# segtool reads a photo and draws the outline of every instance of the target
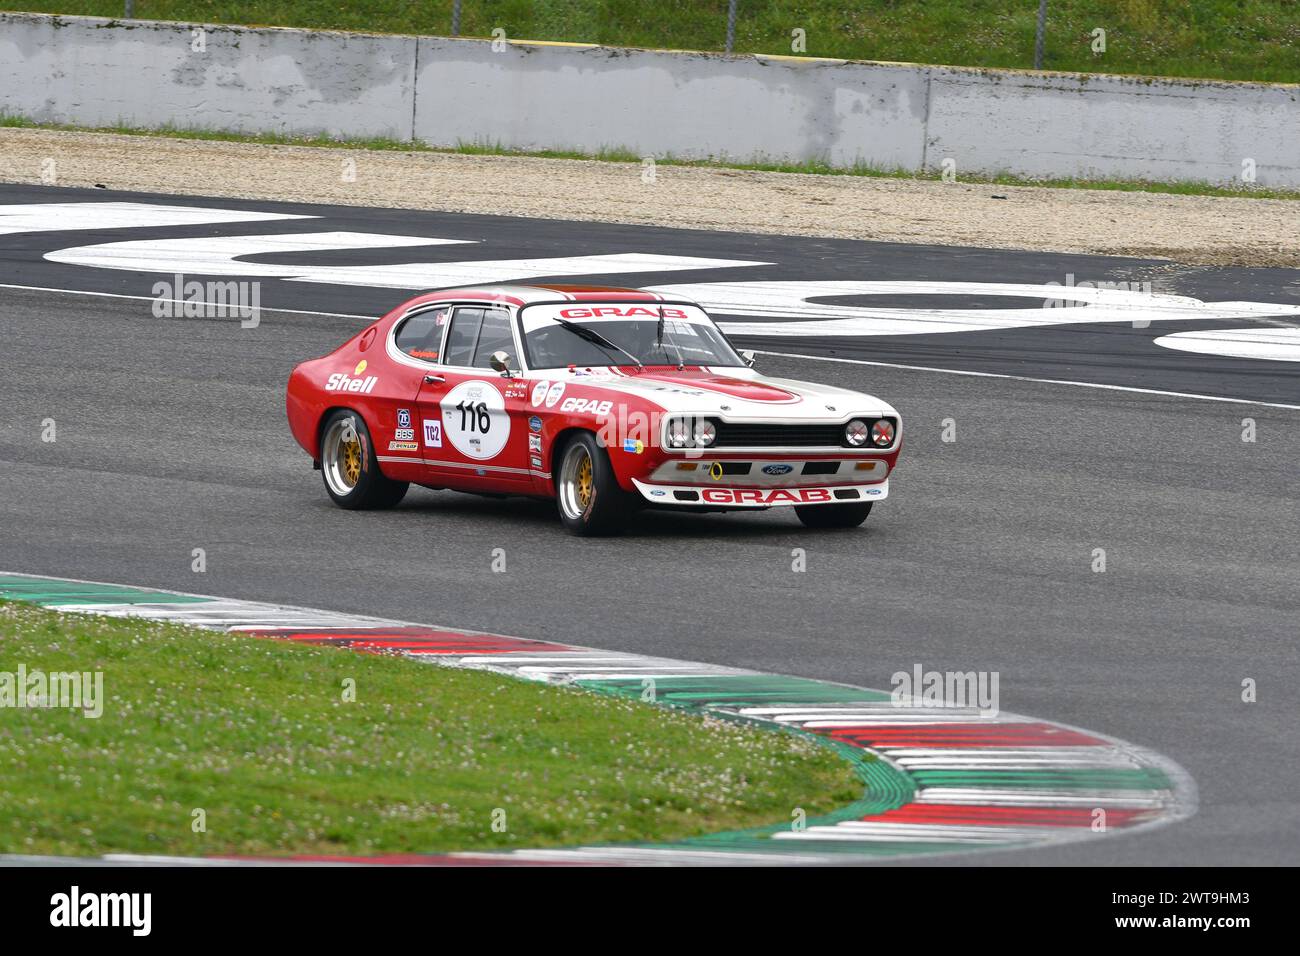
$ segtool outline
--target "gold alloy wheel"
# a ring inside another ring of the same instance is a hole
[[[581,441],[575,441],[564,450],[559,471],[557,486],[557,496],[561,509],[570,520],[580,519],[593,507],[596,495],[595,490],[594,462],[590,452]]]
[[[359,479],[361,471],[361,445],[354,430],[350,435],[345,433],[341,438],[341,452],[343,476],[349,486],[354,487]]]
[[[593,471],[591,457],[585,454],[577,469],[576,484],[577,500],[580,507],[584,512],[591,502],[593,491]]]
[[[330,423],[322,440],[322,466],[327,484],[332,493],[339,497],[346,497],[356,489],[362,476],[363,466],[363,450],[358,423],[349,417],[339,416]]]

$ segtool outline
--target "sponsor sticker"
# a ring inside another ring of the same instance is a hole
[[[591,307],[569,307],[560,311],[560,316],[567,319],[592,318],[602,318],[663,317],[676,319],[687,318],[687,313],[680,309],[669,306],[645,306],[639,305],[631,306],[610,305]]]
[[[531,467],[537,469],[543,469],[543,462],[541,458],[537,456],[532,456],[530,459]]]
[[[408,427],[402,428],[400,427],[395,430],[394,438],[398,440],[403,441],[413,441],[415,438],[415,433],[413,428]]]
[[[533,388],[530,399],[531,405],[536,407],[542,404],[546,397],[550,386],[549,380],[544,380],[536,383]]]
[[[424,447],[442,448],[442,424],[440,420],[435,420],[423,419],[423,425]]]
[[[792,466],[785,464],[768,464],[761,469],[764,474],[776,476],[788,474],[793,470]]]
[[[485,460],[497,457],[506,446],[511,428],[510,418],[505,409],[505,401],[497,386],[489,382],[472,380],[456,385],[440,401],[443,430],[453,446],[470,459]]]
[[[391,441],[388,446],[388,450],[393,451],[418,451],[419,445],[414,441]]]
[[[823,488],[782,489],[763,490],[755,489],[705,488],[701,492],[702,501],[715,504],[794,504],[828,502],[833,500],[831,490]]]
[[[598,415],[607,415],[612,408],[612,401],[601,401],[594,399],[589,400],[578,397],[570,397],[564,401],[560,408],[561,412],[580,412]]]
[[[529,430],[535,433],[540,433],[542,429],[543,425],[541,418],[537,416],[532,416],[529,420]]]
[[[368,394],[372,392],[377,382],[377,376],[369,376],[364,378],[356,377],[350,377],[344,373],[334,373],[329,376],[325,387],[325,391],[336,392],[344,392]],[[363,370],[366,363],[362,361],[357,367]]]
[[[400,428],[410,428],[411,424],[411,417],[409,409],[402,408],[397,410],[397,423]]]
[[[564,392],[565,388],[564,382],[557,382],[550,385],[545,397],[545,406],[549,408],[553,407],[558,403]]]
[[[529,440],[529,448],[530,452],[536,452],[540,453],[542,450],[542,439],[540,435],[535,434],[531,434],[528,436]]]
[[[641,440],[630,439],[624,439],[622,447],[624,452],[631,454],[642,454],[644,450],[644,444]]]

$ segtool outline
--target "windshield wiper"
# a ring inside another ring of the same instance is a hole
[[[658,310],[659,314],[656,331],[656,345],[663,351],[663,337],[665,329],[665,313],[662,304]],[[676,366],[679,371],[684,370],[684,363],[681,350],[673,338],[672,344],[677,357],[677,361]]]
[[[630,358],[637,367],[644,368],[643,363],[634,355],[606,338],[591,328],[577,324],[565,319],[556,317],[553,321],[587,341],[610,352],[617,351]]]

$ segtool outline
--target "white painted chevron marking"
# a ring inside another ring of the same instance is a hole
[[[134,240],[73,247],[46,253],[46,260],[77,266],[149,273],[279,278],[291,281],[387,288],[418,289],[498,283],[538,277],[561,277],[767,265],[757,261],[631,253],[476,261],[420,262],[352,266],[294,265],[246,261],[250,256],[356,250],[441,246],[477,242],[468,240],[350,232],[324,232],[257,236],[237,236]]]
[[[1175,350],[1237,358],[1274,361],[1300,362],[1300,327],[1266,328],[1200,330],[1175,333],[1154,339],[1156,345]]]
[[[193,206],[182,206],[127,202],[88,202],[11,204],[0,205],[0,235],[58,231],[148,228],[286,220],[296,220],[316,218],[311,216]]]
[[[1190,297],[1123,289],[1081,288],[1077,286],[937,281],[772,280],[758,281],[692,283],[654,286],[650,289],[666,296],[692,299],[712,313],[770,319],[762,322],[722,321],[718,323],[728,334],[803,337],[900,335],[963,332],[1070,324],[1158,322],[1300,314],[1300,306],[1257,302],[1206,302]],[[963,295],[998,296],[1086,303],[1076,306],[987,309],[895,308],[813,302],[809,299],[875,295]]]
[[[315,267],[239,261],[240,257],[388,248],[422,247],[470,243],[463,240],[338,231],[257,236],[209,236],[184,238],[132,240],[73,247],[46,253],[48,261],[98,268],[128,271],[232,276],[293,278],[310,274]]]

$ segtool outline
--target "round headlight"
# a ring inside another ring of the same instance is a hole
[[[697,447],[707,447],[713,444],[717,436],[717,431],[714,423],[706,419],[702,419],[696,423],[694,434],[695,443]]]
[[[874,444],[878,447],[887,447],[893,443],[895,435],[895,429],[893,423],[885,419],[880,419],[873,424],[871,430],[871,437]]]
[[[866,444],[870,431],[868,424],[860,419],[853,419],[846,424],[844,432],[846,442],[852,447],[861,447]]]
[[[691,435],[690,424],[687,419],[674,419],[669,421],[667,428],[666,439],[668,446],[674,448],[683,448],[689,443]]]

